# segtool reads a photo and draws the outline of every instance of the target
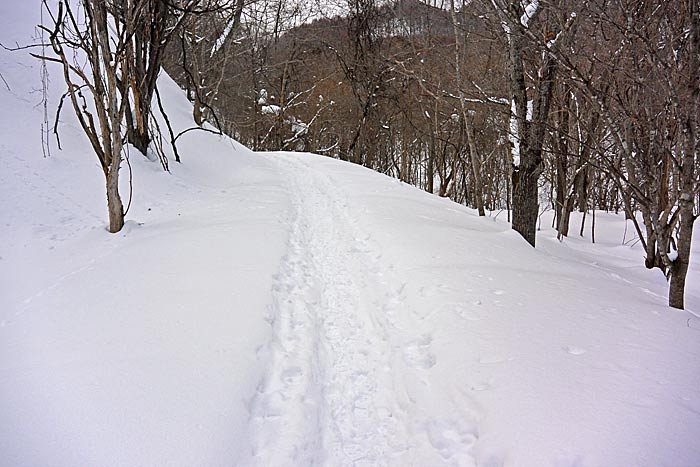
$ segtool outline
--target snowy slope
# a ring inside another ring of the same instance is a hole
[[[2,225],[0,229],[0,450],[0,465],[213,465],[235,461],[249,433],[246,405],[264,369],[256,364],[255,349],[269,338],[269,326],[262,317],[270,300],[271,276],[284,252],[286,195],[271,164],[230,140],[190,132],[182,138],[181,152],[187,166],[173,164],[171,175],[137,155],[130,158],[134,171],[134,199],[124,232],[113,236],[104,231],[106,216],[103,174],[83,135],[78,130],[68,108],[64,109],[61,136],[64,152],[54,147],[52,156],[43,159],[40,142],[41,107],[34,107],[40,100],[39,64],[24,53],[1,53],[0,70],[12,90],[0,89],[1,107],[0,169]],[[13,30],[25,42],[39,11],[36,2],[1,3],[2,41],[11,43]],[[173,83],[165,79],[162,87],[178,127],[187,127],[191,107]],[[62,90],[60,75],[53,70],[51,91],[52,109]],[[128,169],[122,169],[122,193],[128,198]]]
[[[373,307],[381,329],[387,330],[392,356],[386,365],[396,374],[392,385],[407,417],[399,426],[408,427],[410,443],[407,457],[397,464],[434,465],[444,462],[470,466],[472,456],[481,465],[695,465],[700,457],[697,444],[691,439],[700,432],[697,358],[699,339],[698,321],[691,314],[673,311],[664,306],[664,282],[656,276],[632,285],[625,278],[645,275],[637,263],[633,275],[628,275],[629,262],[616,268],[609,265],[609,251],[584,255],[582,242],[572,241],[562,245],[542,239],[542,250],[532,250],[505,224],[475,217],[473,212],[371,173],[333,161],[309,157],[304,160],[310,172],[327,181],[324,185],[342,188],[337,217],[354,216],[359,256],[377,260],[363,268],[370,273],[369,284],[378,284],[388,294]],[[690,288],[697,311],[697,285]],[[573,260],[560,260],[569,257],[569,249],[575,250]]]
[[[172,175],[133,152],[134,194],[126,228],[118,235],[107,234],[103,179],[97,162],[67,109],[61,126],[62,152],[53,147],[51,157],[42,157],[39,64],[24,54],[0,53],[0,70],[10,89],[0,83],[0,364],[0,465],[223,465],[268,466],[346,465],[693,466],[700,461],[700,318],[698,241],[689,278],[688,313],[666,308],[666,285],[659,273],[644,270],[639,246],[621,245],[625,222],[615,215],[597,215],[597,244],[574,237],[560,244],[550,229],[542,228],[537,251],[528,247],[501,218],[478,218],[472,211],[356,166],[312,155],[282,153],[256,154],[228,139],[191,131],[182,140],[183,164],[171,163]],[[26,41],[38,16],[38,6],[25,1],[0,4],[0,41]],[[166,76],[160,81],[166,102],[179,129],[191,125],[189,102]],[[54,71],[50,94],[53,106],[63,87]],[[128,198],[128,168],[122,171],[123,193]]]

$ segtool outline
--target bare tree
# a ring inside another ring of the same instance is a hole
[[[123,227],[125,213],[119,192],[119,172],[124,144],[128,140],[145,154],[154,130],[150,128],[151,103],[167,42],[187,14],[194,12],[209,11],[220,6],[218,2],[193,0],[174,2],[163,0],[59,0],[54,8],[47,0],[43,0],[42,6],[48,14],[48,21],[40,26],[49,36],[52,55],[37,57],[61,64],[67,88],[58,110],[60,114],[64,99],[68,98],[81,126],[100,161],[106,180],[110,232],[117,232]]]
[[[103,1],[72,2],[68,0],[60,0],[55,10],[44,0],[43,5],[50,19],[50,23],[39,26],[48,33],[53,56],[38,56],[42,59],[57,62],[61,65],[67,89],[63,99],[68,98],[79,122],[100,162],[105,177],[109,217],[109,232],[116,233],[123,227],[125,214],[119,191],[119,172],[121,163],[124,133],[122,125],[128,101],[122,98],[118,88],[118,74],[129,75],[125,64],[127,44],[132,33],[123,23],[110,23],[108,12],[108,3]]]
[[[575,15],[562,22],[562,9],[553,3],[534,0],[523,2],[519,0],[490,0],[507,39],[509,55],[510,90],[512,98],[511,128],[514,153],[513,159],[514,167],[512,179],[513,191],[513,209],[512,228],[517,231],[534,247],[535,243],[539,203],[538,190],[539,178],[543,170],[543,151],[558,62],[545,51],[552,47],[572,25]],[[534,70],[528,70],[526,66],[528,58],[534,62]],[[537,32],[533,32],[536,22],[540,26]],[[532,82],[528,82],[531,76],[535,77]]]

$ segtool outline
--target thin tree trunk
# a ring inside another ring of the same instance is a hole
[[[679,203],[680,214],[678,239],[677,244],[677,258],[672,262],[669,295],[669,306],[680,309],[684,309],[684,296],[687,273],[690,259],[693,230],[693,225],[697,217],[694,213],[694,201],[693,190],[697,173],[695,158],[700,150],[700,139],[697,133],[698,123],[698,105],[700,105],[700,53],[700,7],[694,0],[690,5],[690,59],[689,74],[687,84],[692,101],[687,117],[683,123],[684,129],[684,152],[681,169],[681,191]]]
[[[122,203],[118,188],[119,184],[119,175],[120,155],[113,155],[113,159],[106,178],[106,190],[108,206],[109,220],[109,232],[115,233],[121,230],[124,224],[124,212]]]
[[[686,280],[689,265],[693,226],[695,218],[692,211],[692,203],[691,210],[686,209],[681,213],[679,231],[677,257],[672,263],[671,271],[671,277],[669,291],[669,306],[680,309],[684,309],[684,296]]]
[[[481,175],[481,161],[477,151],[472,123],[467,120],[470,116],[465,113],[465,123],[470,155],[470,160],[472,169],[474,192],[474,197],[479,216],[485,216],[483,197],[483,187]]]
[[[511,222],[512,197],[512,184],[506,181],[505,185],[506,191],[506,202],[507,218],[507,222]],[[504,168],[507,174],[508,169],[512,167],[513,165],[512,161],[511,154],[506,146],[506,158],[507,162]],[[513,177],[515,173],[511,173],[511,177]]]

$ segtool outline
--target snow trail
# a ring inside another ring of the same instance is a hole
[[[388,271],[380,262],[381,254],[373,249],[350,214],[343,194],[328,176],[304,163],[297,155],[271,154],[289,183],[293,209],[288,252],[275,279],[274,300],[270,315],[273,337],[260,359],[271,363],[250,408],[254,429],[253,453],[255,465],[290,465],[397,466],[415,445],[411,432],[416,422],[416,411],[404,381],[406,371],[424,371],[435,365],[435,357],[430,351],[431,335],[412,335],[417,328],[398,324],[396,313],[403,308],[402,287],[391,286],[386,278]],[[433,444],[429,431],[425,430],[426,442]],[[434,449],[445,451],[442,445]]]
[[[258,438],[255,453],[261,465],[315,465],[329,463],[340,465],[388,465],[387,459],[404,437],[398,435],[397,410],[391,399],[383,400],[377,388],[382,375],[376,374],[390,350],[368,315],[358,278],[359,265],[352,250],[357,244],[350,236],[346,207],[329,188],[330,184],[314,171],[300,165],[289,156],[275,155],[289,180],[294,211],[288,251],[275,282],[272,316],[273,338],[270,358],[271,367],[262,385],[254,410]]]

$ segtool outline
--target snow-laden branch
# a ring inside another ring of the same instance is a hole
[[[524,12],[520,19],[520,23],[526,28],[528,27],[531,19],[537,14],[539,6],[539,0],[533,0],[525,4],[523,1]]]
[[[474,103],[489,104],[508,105],[509,103],[508,98],[485,97],[487,98],[469,98],[461,96],[451,93],[447,93],[443,96],[459,100],[463,100],[465,102]]]

